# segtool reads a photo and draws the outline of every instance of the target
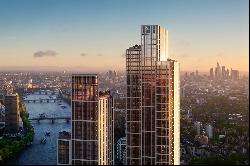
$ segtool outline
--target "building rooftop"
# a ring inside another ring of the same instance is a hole
[[[8,94],[4,96],[6,97],[14,97],[19,95],[16,93],[12,94]]]
[[[81,72],[77,72],[71,75],[74,76],[98,76],[98,74],[96,73],[89,73],[85,72],[87,73]]]
[[[131,47],[128,48],[130,49],[141,49],[141,45],[136,45],[138,44],[135,45]]]
[[[58,139],[71,139],[71,133],[68,131],[61,131],[60,133],[59,131],[59,135]]]
[[[99,91],[99,97],[102,97],[111,95],[109,90],[105,90],[107,91]]]

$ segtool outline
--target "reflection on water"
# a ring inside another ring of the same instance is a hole
[[[57,148],[56,150],[58,133],[63,129],[70,130],[70,123],[67,123],[66,120],[55,120],[53,125],[50,120],[44,120],[39,123],[36,121],[32,121],[32,124],[35,130],[35,134],[34,141],[32,146],[25,149],[15,161],[13,161],[13,164],[27,165],[32,164],[39,164],[52,165],[56,164],[57,158]],[[61,104],[57,103],[25,103],[27,109],[29,113],[31,118],[39,117],[39,114],[44,113],[49,117],[54,116],[54,117],[65,116],[71,116],[71,109],[69,105],[62,101]],[[27,99],[49,99],[49,95],[37,95],[34,94],[27,96]],[[49,131],[51,136],[47,136],[47,140],[46,144],[41,144],[40,141],[45,135],[45,132]],[[62,109],[62,105],[67,107]]]

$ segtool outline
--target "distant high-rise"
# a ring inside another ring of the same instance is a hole
[[[229,69],[227,69],[226,72],[226,78],[229,79]]]
[[[222,79],[225,79],[226,77],[226,71],[225,66],[222,66]]]
[[[98,91],[98,78],[96,74],[73,74],[72,77],[72,165],[97,165],[99,160],[98,157],[98,96],[99,98]]]
[[[234,80],[239,80],[239,71],[237,70],[232,70],[231,68],[231,79]]]
[[[180,164],[180,133],[179,100],[180,96],[179,87],[179,64],[177,61],[169,59],[168,54],[168,31],[165,29],[157,25],[141,25],[141,46],[130,47],[126,52],[127,90],[127,102],[126,106],[127,112],[126,134],[127,140],[127,165],[142,164],[147,164],[151,165],[158,164]]]
[[[4,104],[3,106],[0,102],[0,128],[4,126],[5,126],[5,109]]]
[[[181,87],[180,88],[180,97],[183,98],[185,97],[185,85]]]
[[[206,133],[209,139],[212,139],[213,137],[213,128],[211,124],[207,124],[206,127]]]
[[[188,77],[188,73],[186,72],[185,71],[184,77],[187,78]]]
[[[196,131],[196,135],[201,135],[201,127],[202,123],[198,121],[197,121],[195,122],[194,123],[194,127]]]
[[[222,76],[220,75],[222,75],[221,68],[218,62],[217,61],[217,65],[215,69],[215,78],[217,79],[221,79]]]
[[[214,77],[214,75],[213,68],[210,68],[210,78],[213,79]]]
[[[196,72],[196,78],[199,74],[198,70],[197,69]]]
[[[195,74],[196,73],[192,72],[190,73],[190,77],[194,78]]]
[[[234,80],[237,80],[239,76],[238,75],[240,74],[237,74],[237,70],[232,70],[231,68],[231,75],[229,69],[225,69],[227,68],[224,66],[220,67],[219,63],[217,61],[217,66],[216,66],[214,71],[213,68],[210,68],[210,77],[211,79],[220,80],[232,79],[232,75],[234,75]]]
[[[99,158],[98,156],[99,161],[99,165],[114,165],[114,107],[114,103],[113,98],[108,91],[104,92],[99,92],[98,121],[98,152]]]
[[[6,128],[5,128],[7,132],[18,132],[19,128],[20,113],[19,110],[19,96],[17,93],[15,94],[6,95],[5,98],[4,102],[5,108],[5,124]]]
[[[4,95],[1,91],[3,89],[0,89],[0,105],[1,104],[5,103],[4,102]]]

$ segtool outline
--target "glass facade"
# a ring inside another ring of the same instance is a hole
[[[141,54],[141,46],[136,45],[126,50],[126,61],[127,83],[127,93],[126,112],[127,110],[126,119],[127,124],[126,122],[127,151],[126,149],[127,157],[127,164],[130,165],[136,165],[141,164],[141,130],[141,113],[140,109],[141,103],[141,99],[140,78],[141,80],[140,73],[140,66],[141,60],[140,62]]]
[[[99,113],[98,120],[99,142],[98,140],[99,148],[99,165],[114,165],[114,114],[113,97],[108,93],[110,92],[100,92],[99,95]]]
[[[19,131],[19,121],[20,117],[19,106],[19,95],[17,94],[9,94],[11,95],[6,95],[5,98],[4,102],[5,108],[5,124],[6,126],[5,131],[10,133],[14,133]]]
[[[72,165],[98,165],[98,80],[97,75],[93,74],[94,75],[86,74],[72,75]]]
[[[72,162],[71,155],[71,148],[72,150],[71,143],[71,136],[70,132],[64,131],[60,132],[59,131],[59,136],[57,142],[57,165],[71,165],[71,160]]]
[[[127,165],[138,164],[148,165],[163,164],[178,164],[178,158],[179,130],[178,126],[180,122],[178,117],[179,113],[179,66],[177,62],[168,58],[168,31],[165,29],[157,25],[141,25],[141,46],[135,47],[130,47],[126,52],[127,89],[127,126],[126,130],[127,134]]]
[[[69,141],[67,141],[59,140],[58,143],[58,148],[60,149],[58,149],[60,153],[58,155],[58,159],[60,164],[69,164]]]

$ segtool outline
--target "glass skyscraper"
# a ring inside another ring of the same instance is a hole
[[[72,162],[70,161],[73,165],[114,165],[114,107],[113,97],[111,96],[109,91],[99,92],[98,89],[98,78],[97,74],[73,74],[72,77],[72,134],[71,138],[72,142],[71,144],[72,148]],[[58,154],[62,154],[59,150]],[[70,148],[67,149],[71,150]]]
[[[99,165],[114,165],[114,100],[109,91],[101,92],[103,91],[99,92],[99,102],[98,129],[99,130],[98,135],[98,140]]]
[[[168,54],[168,31],[158,25],[141,25],[141,46],[136,45],[126,50],[127,94],[127,102],[126,107],[127,113],[126,117],[127,157],[127,165],[138,164],[180,164],[180,154],[180,108],[179,79],[179,64],[177,61],[169,59]]]
[[[98,100],[99,96],[98,91],[98,78],[96,74],[73,74],[72,77],[72,165],[97,165],[99,160],[98,159]]]

